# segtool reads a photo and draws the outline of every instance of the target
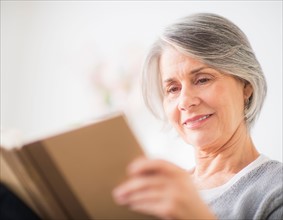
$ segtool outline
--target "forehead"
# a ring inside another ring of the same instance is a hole
[[[173,48],[166,48],[162,53],[160,58],[159,65],[161,76],[162,78],[171,76],[178,73],[186,73],[193,72],[198,69],[205,67],[207,67],[204,63],[194,58],[184,54],[180,52]]]

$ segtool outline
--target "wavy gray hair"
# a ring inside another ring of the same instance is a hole
[[[267,89],[266,81],[262,69],[246,36],[235,24],[221,16],[209,13],[198,13],[181,19],[175,23],[168,26],[163,33],[152,46],[144,62],[142,77],[142,91],[145,103],[150,110],[157,118],[165,120],[166,119],[162,104],[163,98],[161,79],[159,68],[159,59],[165,49],[169,46],[173,47],[183,54],[193,57],[210,66],[220,71],[230,74],[246,83],[250,83],[253,89],[253,92],[246,105],[244,112],[248,128],[254,123],[260,112],[266,95]]]

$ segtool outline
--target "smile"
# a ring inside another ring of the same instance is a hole
[[[207,119],[213,115],[211,114],[206,114],[208,115],[204,115],[196,116],[187,120],[183,123],[183,125],[191,127],[196,127],[201,125],[203,121],[204,122]]]

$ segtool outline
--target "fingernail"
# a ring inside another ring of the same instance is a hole
[[[119,197],[121,193],[119,189],[117,188],[112,191],[112,195],[115,197]]]
[[[119,191],[121,190],[114,190],[113,193],[114,200],[119,204],[122,205],[126,204],[126,197]]]

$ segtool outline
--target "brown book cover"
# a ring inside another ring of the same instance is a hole
[[[154,219],[151,217],[132,212],[125,207],[118,206],[114,202],[111,194],[113,189],[126,178],[126,167],[133,159],[144,154],[136,138],[128,125],[127,120],[123,114],[116,114],[104,119],[70,131],[65,132],[28,144],[16,149],[8,150],[1,147],[1,156],[6,167],[5,172],[1,172],[1,180],[9,185],[13,184],[13,189],[38,213],[44,218],[59,219]]]

